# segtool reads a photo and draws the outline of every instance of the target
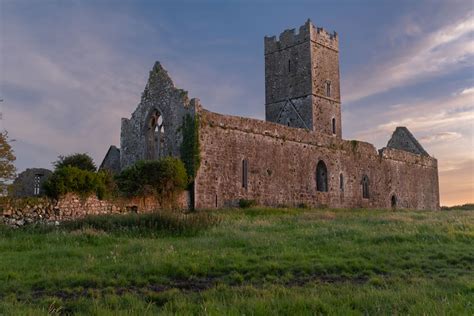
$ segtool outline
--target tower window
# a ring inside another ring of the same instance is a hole
[[[332,133],[335,134],[336,134],[336,122],[335,118],[332,118]]]
[[[244,159],[242,162],[242,188],[248,189],[248,160]]]
[[[291,60],[288,60],[288,71],[290,74],[291,70]]]
[[[327,97],[331,97],[331,83],[332,82],[328,81],[326,83],[326,95]]]
[[[340,175],[340,191],[343,192],[344,192],[344,178],[342,172]]]

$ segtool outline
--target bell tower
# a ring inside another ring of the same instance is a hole
[[[332,135],[341,138],[342,132],[339,70],[338,37],[335,32],[329,33],[323,29],[315,27],[310,20],[300,27],[297,35],[295,29],[287,30],[280,34],[279,39],[275,37],[265,37],[265,72],[266,120],[292,127],[306,129]]]

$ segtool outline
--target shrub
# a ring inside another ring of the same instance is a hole
[[[116,178],[118,188],[123,195],[128,196],[141,196],[154,195],[159,199],[161,203],[174,201],[176,194],[184,190],[188,184],[186,170],[182,161],[176,158],[169,157],[158,160],[148,161],[139,161],[134,165],[122,171]]]
[[[242,208],[249,208],[257,205],[256,201],[255,200],[251,200],[241,199],[239,201],[239,207]]]
[[[76,193],[82,196],[86,196],[92,194],[96,194],[101,199],[105,197],[107,193],[107,187],[105,181],[106,176],[101,172],[97,173],[77,168],[77,167],[66,166],[58,169],[48,178],[43,185],[46,195],[53,198],[57,198],[67,193]]]
[[[84,153],[78,153],[65,156],[59,156],[57,161],[53,162],[53,164],[56,170],[60,169],[67,166],[71,167],[75,167],[79,169],[88,171],[95,172],[97,168],[92,158],[88,154]]]
[[[114,176],[111,171],[107,170],[100,170],[97,174],[97,176],[102,184],[98,189],[97,195],[101,198],[107,198],[116,197],[118,192],[118,190],[117,185],[115,181]]]

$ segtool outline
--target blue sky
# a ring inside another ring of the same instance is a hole
[[[231,1],[105,1],[0,0],[0,94],[3,119],[0,124],[15,139],[14,146],[19,172],[28,167],[49,167],[58,155],[76,152],[88,152],[100,163],[110,144],[119,145],[120,118],[129,116],[138,103],[154,60],[159,60],[169,72],[178,87],[188,90],[191,97],[198,97],[207,109],[218,112],[264,119],[264,79],[263,36],[276,35],[288,28],[297,28],[310,18],[314,24],[339,33],[343,123],[343,138],[369,141],[379,148],[384,146],[397,125],[405,125],[413,132],[428,152],[439,159],[441,202],[446,205],[474,201],[474,10],[472,1]]]

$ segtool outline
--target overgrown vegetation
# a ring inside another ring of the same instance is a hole
[[[354,154],[357,150],[359,142],[356,140],[352,140],[350,141],[351,147],[351,149]]]
[[[181,146],[181,158],[185,166],[188,176],[188,182],[191,183],[193,182],[198,170],[200,165],[200,161],[199,134],[198,135],[199,127],[199,119],[197,114],[193,117],[187,113],[183,120],[182,130],[183,140]]]
[[[52,198],[57,198],[68,193],[75,193],[85,197],[95,193],[99,199],[116,197],[120,195],[130,197],[155,195],[164,207],[172,207],[179,193],[183,191],[188,185],[188,177],[183,162],[177,158],[169,157],[151,161],[140,161],[124,170],[118,175],[114,177],[109,171],[103,170],[97,172],[93,159],[86,154],[74,154],[69,156],[60,156],[58,161],[54,162],[56,169],[47,181],[43,184],[46,195]]]
[[[53,162],[55,169],[53,173],[43,184],[43,188],[47,196],[56,199],[68,193],[74,193],[84,197],[94,194],[100,199],[106,198],[114,195],[115,186],[113,176],[107,171],[102,171],[96,172],[96,167],[94,161],[88,154],[82,153],[78,153],[66,156],[59,156],[57,161]]]
[[[159,160],[147,161],[140,161],[128,168],[124,170],[116,177],[116,181],[118,188],[123,195],[128,196],[143,196],[154,195],[163,203],[172,203],[180,192],[184,190],[188,184],[188,180],[185,167],[182,161],[176,158],[171,157],[167,157]]]
[[[473,315],[474,213],[463,211],[435,212],[419,211],[278,209],[249,208],[224,210],[207,214],[220,217],[219,223],[192,234],[174,233],[174,224],[162,226],[162,220],[148,219],[142,224],[140,216],[123,219],[124,223],[96,218],[44,231],[32,227],[14,230],[0,227],[0,314],[11,315],[83,314],[88,315],[134,314],[139,315],[165,314],[182,315],[270,315],[358,314],[379,315]],[[162,234],[138,233],[141,229],[150,232],[162,229],[153,227],[171,227]]]
[[[242,208],[248,208],[256,206],[257,204],[255,200],[241,199],[239,201],[239,207]]]
[[[100,200],[108,195],[106,183],[109,176],[106,172],[99,172],[97,173],[69,166],[64,166],[54,171],[52,175],[47,179],[43,185],[46,195],[53,198],[57,198],[68,193],[75,193],[85,197],[95,193]]]

